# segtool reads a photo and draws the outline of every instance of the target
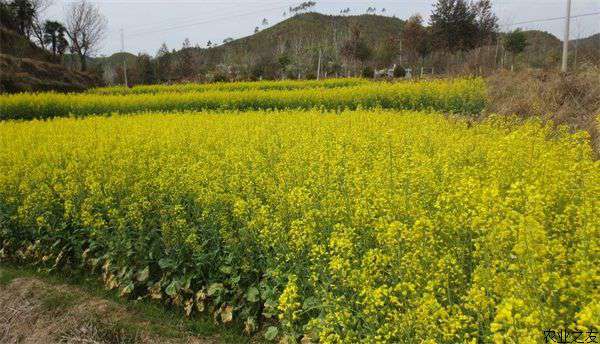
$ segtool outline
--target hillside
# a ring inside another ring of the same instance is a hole
[[[523,54],[528,64],[533,67],[542,67],[560,63],[563,41],[552,34],[544,31],[532,30],[524,31],[528,44]],[[569,47],[570,63],[589,62],[596,64],[600,63],[600,34],[596,34],[585,38],[571,39]]]
[[[89,64],[92,68],[98,66],[107,65],[114,66],[118,66],[122,65],[124,59],[126,59],[128,65],[136,64],[137,56],[131,53],[125,52],[119,52],[113,54],[109,56],[104,56],[92,58],[89,59]]]
[[[40,48],[25,37],[17,34],[0,26],[0,54],[9,55],[16,58],[28,58],[46,62],[56,62],[52,55],[47,51]]]
[[[82,91],[92,86],[100,84],[100,80],[90,74],[78,72],[65,68],[61,63],[60,58],[53,56],[47,51],[39,47],[24,37],[4,28],[0,27],[0,92],[50,91],[50,90],[63,92]]]
[[[67,92],[74,92],[83,91],[91,86],[100,84],[100,81],[88,74],[70,70],[58,64],[27,58],[19,58],[9,55],[0,54],[0,92],[7,92],[11,93],[22,92],[52,91]]]
[[[573,41],[572,46],[574,48],[574,52],[579,60],[583,59],[594,62],[596,64],[600,64],[600,33],[598,33],[593,35],[586,38],[580,39]]]
[[[208,69],[221,63],[247,66],[258,60],[268,67],[269,64],[278,64],[281,57],[285,56],[298,62],[308,62],[317,59],[319,49],[321,49],[326,63],[324,67],[327,68],[327,63],[332,67],[340,62],[336,53],[349,37],[353,28],[358,28],[362,38],[373,52],[376,61],[389,40],[398,37],[403,26],[403,21],[397,18],[376,15],[342,16],[327,15],[316,13],[307,13],[295,16],[250,36],[235,40],[217,47],[206,49],[194,48],[202,69]],[[378,60],[375,64],[383,62]]]

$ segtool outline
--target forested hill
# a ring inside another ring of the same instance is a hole
[[[359,35],[361,40],[368,48],[369,59],[373,60],[375,65],[388,65],[397,54],[399,37],[404,22],[398,18],[375,15],[343,16],[325,15],[317,13],[306,13],[297,15],[247,37],[238,39],[210,48],[195,48],[178,50],[177,54],[193,56],[199,70],[211,70],[220,65],[235,66],[242,69],[255,69],[249,74],[261,74],[267,77],[283,66],[292,75],[297,74],[303,77],[309,76],[304,67],[313,65],[318,58],[318,53],[320,49],[325,62],[324,70],[337,71],[344,62],[341,51],[344,44],[353,34]]]
[[[286,54],[295,55],[320,49],[325,51],[339,50],[344,42],[351,36],[353,28],[358,30],[363,41],[376,53],[385,49],[391,39],[398,39],[404,22],[398,18],[375,15],[343,16],[325,15],[317,13],[308,13],[295,16],[266,29],[247,37],[241,38],[205,51],[205,55],[208,59],[208,64],[235,56],[256,56],[260,57],[279,56]]]
[[[130,84],[145,84],[191,80],[196,81],[211,81],[294,78],[315,78],[319,56],[321,56],[321,71],[324,76],[373,75],[373,70],[399,65],[416,69],[423,67],[442,73],[473,73],[490,72],[502,66],[510,69],[510,64],[536,68],[557,68],[560,62],[562,41],[550,33],[534,30],[523,31],[527,42],[524,51],[515,57],[503,48],[504,34],[500,34],[499,44],[490,43],[482,49],[477,48],[464,52],[449,52],[434,46],[434,35],[424,21],[420,25],[421,35],[410,22],[393,17],[369,14],[353,16],[326,15],[317,13],[306,13],[296,15],[270,27],[259,30],[252,35],[237,39],[229,39],[222,43],[198,42],[193,36],[180,47],[161,47],[156,57],[126,54],[129,80]],[[572,41],[571,61],[597,63],[600,59],[598,35]],[[110,57],[94,59],[96,69],[108,76],[108,84],[122,84],[122,68],[124,55],[116,54]],[[415,51],[420,43],[425,46],[423,53]]]

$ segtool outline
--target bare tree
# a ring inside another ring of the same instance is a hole
[[[71,5],[67,10],[66,23],[67,33],[71,41],[71,48],[73,52],[77,54],[80,60],[82,70],[87,70],[87,58],[96,53],[105,34],[107,25],[107,20],[100,12],[98,8],[85,0],[81,0]]]
[[[29,0],[34,12],[32,20],[31,27],[30,38],[36,38],[37,42],[41,47],[45,47],[46,43],[44,36],[44,21],[43,19],[44,13],[54,2],[54,0]]]

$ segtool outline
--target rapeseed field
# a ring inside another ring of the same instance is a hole
[[[221,323],[242,322],[247,332],[289,343],[540,343],[546,329],[591,331],[600,325],[600,162],[594,160],[586,133],[573,133],[531,120],[524,123],[501,116],[474,123],[460,115],[439,114],[480,108],[483,103],[477,80],[422,85],[396,86],[350,95],[365,86],[318,90],[237,92],[242,99],[204,91],[202,101],[228,105],[221,111],[192,112],[195,107],[177,106],[190,94],[112,96],[51,94],[2,96],[2,118],[31,118],[147,110],[191,110],[187,112],[0,122],[0,259],[51,269],[71,269],[101,275],[105,285],[126,297],[146,297],[182,307],[188,315],[208,313]],[[308,110],[251,110],[250,97],[270,105],[283,103]],[[335,113],[318,108],[329,108],[343,107]],[[451,91],[459,83],[463,93]],[[399,111],[406,106],[420,111]]]

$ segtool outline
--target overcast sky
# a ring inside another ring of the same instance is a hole
[[[246,0],[94,0],[108,20],[108,30],[101,53],[107,55],[121,50],[120,29],[125,31],[125,50],[134,53],[144,52],[154,55],[163,41],[171,49],[180,47],[185,38],[189,38],[193,45],[206,46],[207,41],[220,42],[227,37],[238,38],[252,34],[256,26],[262,27],[262,19],[266,18],[270,26],[285,19],[282,14],[292,5],[296,5],[302,1]],[[516,23],[560,17],[565,15],[567,0],[491,0],[503,30],[518,27],[526,29],[536,29],[550,32],[562,39],[564,27],[564,20],[551,20],[510,26]],[[406,19],[412,14],[419,13],[428,18],[433,8],[434,0],[397,0],[367,1],[315,0],[317,4],[315,11],[327,14],[338,14],[342,8],[350,7],[352,14],[363,14],[368,7],[375,7],[379,13],[385,7],[385,15]],[[571,38],[585,37],[600,32],[600,14],[572,19]],[[572,0],[572,15],[577,15],[600,12],[600,0]],[[70,4],[71,0],[54,0],[54,4],[46,12],[45,16],[51,18],[64,19],[64,8]]]

